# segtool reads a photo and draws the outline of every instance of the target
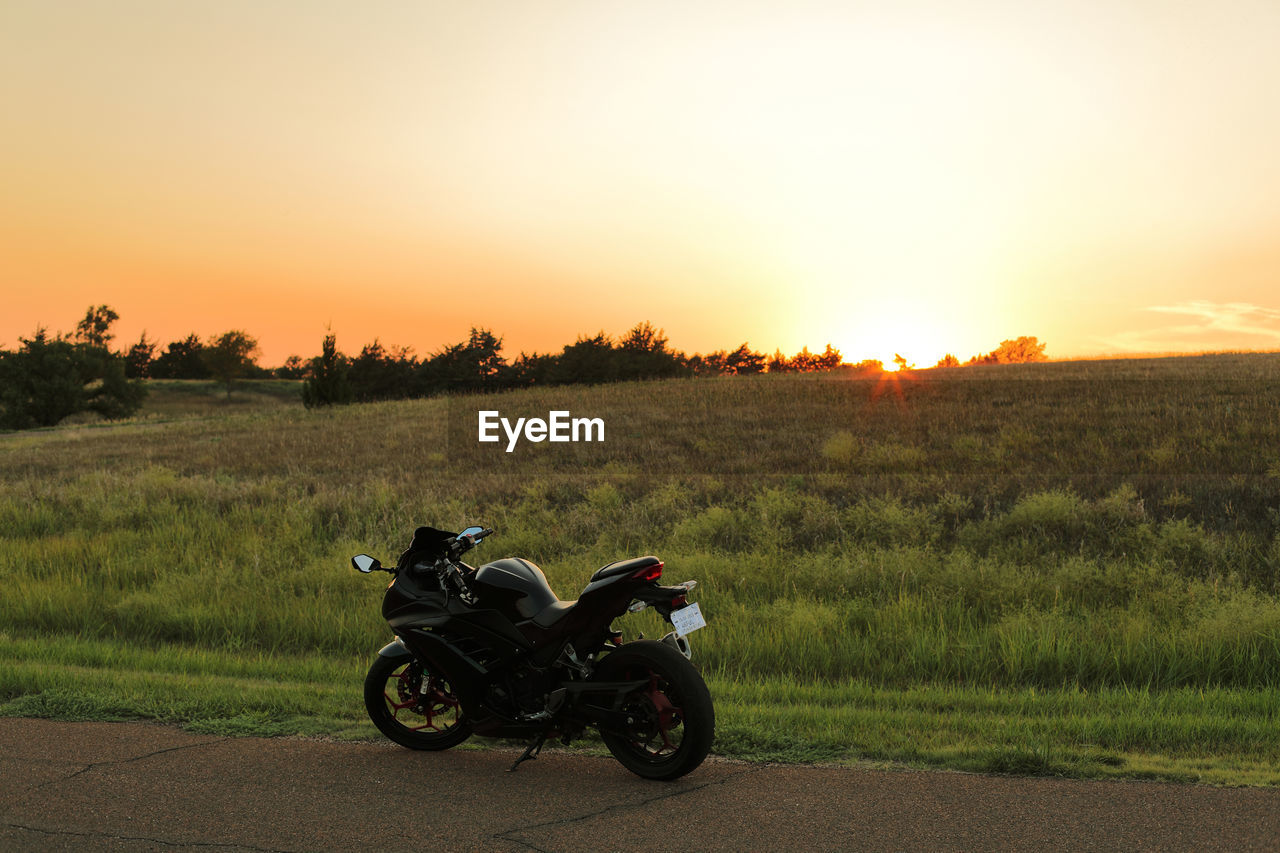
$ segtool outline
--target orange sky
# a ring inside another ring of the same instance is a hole
[[[921,0],[890,4],[831,2],[572,3],[46,2],[7,1],[0,13],[0,290],[0,347],[41,326],[70,330],[89,304],[108,303],[120,313],[119,342],[246,329],[261,340],[264,364],[315,353],[328,326],[348,353],[376,337],[426,354],[482,325],[505,337],[508,351],[557,349],[581,333],[620,333],[642,319],[665,328],[674,346],[692,352],[750,343],[763,351],[835,344],[852,360],[901,353],[924,366],[949,350],[964,358],[1020,334],[1038,335],[1055,357],[1113,352],[1280,347],[1280,50],[1280,6],[1270,0],[1045,3]]]

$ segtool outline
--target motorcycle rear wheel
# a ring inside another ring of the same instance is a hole
[[[714,735],[714,709],[709,692],[701,676],[689,661],[671,646],[649,639],[626,644],[604,657],[596,671],[595,679],[605,681],[647,681],[644,686],[634,691],[623,700],[623,709],[627,716],[627,731],[600,731],[603,741],[615,758],[628,769],[644,778],[673,781],[698,767],[709,752]]]
[[[373,663],[364,682],[364,698],[367,711],[374,725],[391,740],[408,748],[422,750],[445,750],[467,740],[472,731],[451,686],[443,676],[434,673],[417,660],[409,657],[385,657],[380,655]]]

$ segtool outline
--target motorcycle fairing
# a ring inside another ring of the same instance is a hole
[[[559,601],[540,568],[531,562],[521,558],[506,558],[482,565],[471,578],[478,597],[486,606],[497,608],[514,622],[532,619],[547,607]]]
[[[405,569],[421,561],[432,562],[445,554],[446,543],[457,535],[450,532],[427,526],[422,526],[417,528],[408,548],[400,555],[397,565],[397,569]]]

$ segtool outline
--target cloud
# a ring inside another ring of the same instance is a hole
[[[1156,312],[1187,315],[1199,318],[1203,321],[1203,330],[1262,336],[1274,340],[1280,340],[1280,310],[1266,308],[1248,303],[1214,303],[1201,300],[1196,300],[1171,306],[1152,306],[1148,310]]]
[[[1149,329],[1124,332],[1101,340],[1105,345],[1121,351],[1140,352],[1185,352],[1238,349],[1271,349],[1280,346],[1280,310],[1242,302],[1221,303],[1204,300],[1191,300],[1175,304],[1150,306],[1145,311],[1188,318],[1188,322]]]

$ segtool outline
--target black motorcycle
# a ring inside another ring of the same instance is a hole
[[[567,742],[594,726],[611,753],[628,769],[646,778],[672,780],[694,770],[708,754],[714,734],[714,711],[708,688],[691,662],[687,634],[706,624],[697,605],[686,599],[695,582],[658,586],[664,563],[652,556],[614,562],[596,571],[576,601],[560,601],[537,565],[520,558],[501,559],[473,569],[460,558],[494,530],[471,527],[457,534],[421,526],[393,569],[366,554],[351,558],[355,569],[365,573],[381,570],[393,573],[381,610],[397,639],[381,649],[365,680],[366,709],[377,728],[393,741],[413,749],[442,750],[457,745],[473,734],[532,740],[510,769],[535,756],[549,737]],[[626,642],[612,624],[615,618],[650,606],[677,629],[660,639]]]

